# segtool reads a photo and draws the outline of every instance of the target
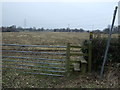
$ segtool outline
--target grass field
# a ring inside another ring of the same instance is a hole
[[[104,78],[103,80],[100,80],[96,74],[94,73],[84,75],[80,75],[80,73],[78,72],[74,72],[70,74],[70,76],[61,77],[43,76],[39,75],[23,74],[15,72],[4,71],[2,74],[2,84],[4,88],[40,88],[81,88],[79,87],[86,88],[109,88],[111,87],[116,88],[119,86],[118,83],[117,78],[114,79],[117,79],[113,81],[113,82],[109,80],[110,74],[108,78]],[[64,45],[64,46],[68,44],[66,43],[70,43],[73,45],[82,45],[82,41],[89,38],[89,33],[82,33],[60,32],[6,32],[2,33],[2,43],[5,44],[15,44],[32,45],[58,45],[56,46]],[[9,68],[8,70],[10,70]],[[108,73],[107,71],[106,73]]]
[[[82,41],[89,38],[89,33],[77,33],[73,32],[75,33],[67,32],[6,32],[2,33],[2,38],[3,44],[26,44],[30,45],[28,44],[32,45],[30,44],[37,45],[66,45],[66,43],[72,43],[70,44],[80,45]]]

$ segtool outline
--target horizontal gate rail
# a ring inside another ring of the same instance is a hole
[[[1,56],[4,58],[11,58],[24,59],[33,59],[40,60],[44,60],[57,61],[66,61],[63,59],[50,59],[42,58],[38,58],[26,57],[22,57],[10,56]]]
[[[27,72],[20,71],[10,70],[11,71],[20,72],[21,73],[32,74],[45,75],[54,76],[58,76],[63,77],[64,75],[53,74],[43,73],[39,73]],[[9,71],[7,70],[1,70],[4,71]]]
[[[5,61],[16,62],[20,62],[31,63],[35,63],[42,64],[55,65],[60,65],[65,66],[65,64],[55,63],[48,63],[44,62],[46,63],[40,62],[29,61],[25,61],[15,60],[11,60],[6,59],[2,60]]]
[[[12,71],[24,73],[33,74],[45,75],[56,76],[64,76],[64,73],[66,73],[66,67],[65,69],[66,62],[65,64],[66,58],[65,59],[66,55],[66,51],[65,53],[67,46],[60,46],[44,45],[25,45],[9,44],[3,44],[1,45],[5,47],[2,50],[3,53],[2,60],[3,61],[2,64],[3,71]],[[49,57],[50,58],[41,57],[41,58],[34,56],[35,54],[36,55],[41,56],[42,54],[49,55],[53,55],[51,56],[56,55],[54,56],[59,55],[63,56],[61,58],[57,57],[53,59]],[[33,56],[23,56],[23,54],[27,55],[30,54],[28,55],[33,55]],[[31,47],[43,47],[41,48],[33,48]],[[18,56],[17,52],[18,53],[20,54],[23,53],[22,55]],[[28,64],[32,64],[33,63],[37,65],[30,65]],[[30,48],[28,51],[29,46]],[[17,53],[14,55],[12,54]],[[9,48],[7,47],[8,45],[9,47]],[[14,47],[16,48],[11,48]],[[20,48],[17,48],[18,47]],[[62,52],[63,51],[65,52]],[[9,53],[11,54],[8,54]]]
[[[35,49],[30,49],[29,51],[35,51],[39,52],[42,51],[46,52],[51,51],[52,52],[56,51],[65,52],[66,51],[65,47],[63,50],[62,48],[58,49],[54,48],[56,49],[50,48],[45,49],[43,48],[37,49],[33,48]],[[1,52],[3,50],[16,50],[15,48],[9,49],[11,48],[4,49],[6,48],[2,48]],[[17,48],[17,50],[22,51],[20,50],[23,50],[21,48]],[[29,50],[27,49],[23,49],[26,51],[27,51]]]
[[[22,45],[10,44],[2,44],[2,46],[15,46],[28,47],[42,47],[55,48],[67,48],[67,46],[55,46],[43,45]]]
[[[58,55],[66,55],[66,53],[58,53],[46,52],[39,52],[27,51],[23,51],[11,50],[1,50],[4,52],[14,52],[27,53],[40,54],[45,54]]]
[[[61,69],[65,70],[65,68],[63,67],[52,67],[46,66],[42,66],[30,65],[18,64],[16,64],[4,63],[4,65],[11,65],[22,66],[33,67],[44,68],[57,69]]]
[[[52,72],[65,73],[65,71],[58,71],[52,70],[40,69],[35,69],[23,68],[11,67],[3,67],[1,68],[5,68],[18,69],[25,70],[29,70],[42,71]]]

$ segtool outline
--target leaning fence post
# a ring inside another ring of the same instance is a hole
[[[67,70],[66,74],[69,75],[70,69],[70,43],[67,43],[66,54],[66,72]]]
[[[91,68],[92,60],[92,44],[93,34],[94,33],[90,32],[89,43],[89,47],[87,48],[89,48],[88,52],[89,50],[88,55],[88,72],[91,72]]]

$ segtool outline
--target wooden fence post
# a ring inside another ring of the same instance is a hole
[[[85,74],[86,72],[87,61],[85,60],[81,60],[81,74]]]
[[[92,60],[92,44],[93,34],[94,33],[90,32],[89,43],[89,48],[88,52],[89,50],[88,55],[88,72],[91,72],[91,68]]]
[[[67,43],[66,56],[66,70],[67,70],[66,74],[69,75],[70,69],[70,43]]]

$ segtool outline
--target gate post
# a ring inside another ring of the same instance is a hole
[[[67,70],[66,75],[69,75],[70,69],[70,43],[67,43],[66,54],[66,72]]]
[[[91,68],[92,60],[92,44],[93,34],[94,33],[90,32],[89,43],[88,58],[88,72],[91,72]]]

